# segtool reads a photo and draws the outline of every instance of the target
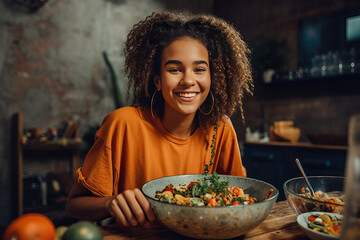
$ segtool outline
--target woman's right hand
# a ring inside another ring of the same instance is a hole
[[[116,222],[123,226],[143,226],[147,227],[156,219],[149,203],[143,194],[139,189],[135,188],[134,190],[127,190],[119,194],[106,202],[106,206],[109,212],[116,220]]]

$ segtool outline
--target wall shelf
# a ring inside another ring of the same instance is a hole
[[[56,215],[57,213],[64,214],[65,210],[65,197],[63,197],[61,201],[55,202],[50,202],[45,205],[43,205],[24,207],[24,185],[23,181],[24,167],[24,159],[31,156],[36,156],[40,158],[47,157],[44,159],[50,159],[60,155],[65,157],[69,163],[70,175],[74,175],[74,171],[80,166],[80,148],[82,143],[80,138],[76,135],[75,138],[64,139],[60,139],[42,142],[23,141],[23,116],[21,112],[14,114],[11,119],[12,127],[12,168],[11,166],[12,172],[13,180],[12,188],[17,190],[13,192],[14,205],[13,210],[15,216],[19,216],[25,213],[36,212],[46,215],[51,218],[51,215]]]
[[[29,142],[24,144],[24,142],[22,145],[22,149],[25,151],[37,150],[40,151],[55,151],[68,150],[72,150],[76,151],[80,148],[81,144],[81,139],[60,139],[58,140],[54,140],[43,143],[35,142]]]
[[[307,78],[299,80],[292,80],[274,81],[270,83],[263,83],[260,90],[259,90],[264,99],[275,99],[298,98],[304,98],[324,96],[351,95],[358,95],[359,93],[358,89],[360,88],[360,72],[355,74],[337,75],[327,77]]]

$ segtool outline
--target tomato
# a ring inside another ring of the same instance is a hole
[[[233,205],[239,205],[239,202],[238,201],[234,201],[230,204]]]
[[[198,182],[192,181],[192,183],[191,181],[187,187],[191,192],[192,189],[190,188],[194,185],[198,184]]]
[[[311,214],[308,218],[309,222],[311,222],[315,221],[316,217],[312,215]]]
[[[21,216],[14,220],[10,224],[7,228],[3,237],[3,240],[9,240],[13,239],[22,240],[31,240],[35,239],[48,240],[54,240],[55,236],[55,226],[49,218],[44,215],[36,213],[29,213]]]
[[[100,230],[94,223],[87,221],[80,221],[71,225],[65,233],[62,238],[62,240],[102,240],[103,236]]]
[[[244,197],[244,192],[241,188],[237,187],[233,187],[232,189],[232,193],[236,195],[236,197],[240,197],[238,196],[243,197]]]
[[[171,191],[169,192],[174,193],[174,190],[169,188],[166,188],[162,191],[166,192],[164,191]]]
[[[331,223],[330,228],[330,233],[331,233],[336,236],[340,236],[341,226],[340,224],[336,223]]]
[[[216,207],[218,205],[216,201],[214,199],[210,198],[206,200],[208,201],[210,206],[212,207]]]

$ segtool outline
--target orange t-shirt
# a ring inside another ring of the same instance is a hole
[[[209,164],[211,157],[211,143],[214,133],[213,128],[209,133],[200,127],[188,138],[178,138],[170,134],[162,125],[159,119],[153,119],[149,111],[144,111],[134,107],[124,107],[114,111],[105,117],[100,129],[96,133],[95,142],[86,157],[83,166],[77,170],[77,176],[80,183],[94,194],[98,196],[105,196],[116,195],[128,189],[140,188],[146,182],[153,179],[166,176],[182,174],[203,174],[205,164]],[[229,118],[224,121],[218,121],[216,135],[215,157],[209,173],[215,171],[220,174],[246,176],[246,171],[242,164],[240,153],[235,131]]]

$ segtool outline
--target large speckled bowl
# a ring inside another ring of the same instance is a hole
[[[196,181],[200,178],[204,178],[206,175],[198,174],[192,174],[190,175],[179,175],[160,178],[145,183],[142,187],[142,191],[150,203],[157,218],[169,229],[188,237],[200,239],[227,239],[237,237],[245,234],[256,227],[266,218],[273,206],[279,194],[278,190],[270,184],[256,179],[233,176],[225,175],[219,175],[221,181],[227,181],[230,187],[237,186],[246,189],[253,185],[255,191],[250,195],[256,197],[259,202],[248,205],[240,205],[216,207],[183,206],[159,201],[155,198],[155,192],[161,190],[166,186],[171,183],[175,186],[182,184],[188,185],[192,181]],[[263,200],[271,187],[274,191],[270,198]]]

